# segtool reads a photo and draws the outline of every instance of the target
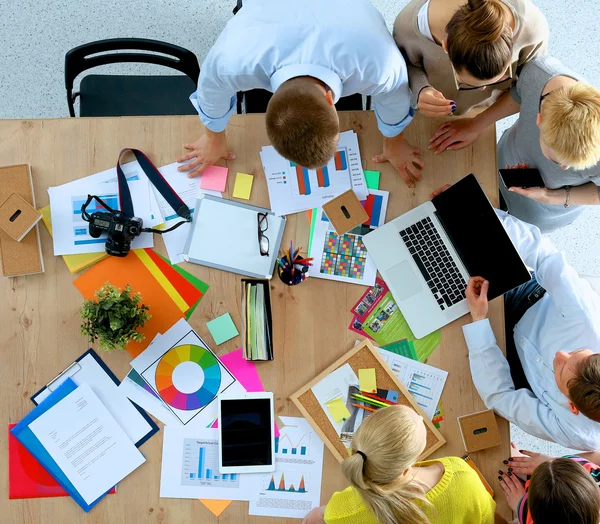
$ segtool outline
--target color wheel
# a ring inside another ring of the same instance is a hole
[[[218,394],[221,384],[221,371],[219,361],[211,352],[200,346],[187,344],[175,347],[166,352],[161,359],[156,369],[156,388],[162,399],[172,407],[181,410],[194,410],[202,408],[209,404]],[[200,389],[192,393],[185,393],[177,389],[173,382],[173,373],[178,365],[185,362],[192,362],[198,364],[204,373],[204,380]]]

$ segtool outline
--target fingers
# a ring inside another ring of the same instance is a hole
[[[449,128],[451,127],[451,123],[450,122],[446,122],[440,126],[436,132],[431,138],[428,142],[432,143],[438,139],[441,136],[446,133]]]
[[[455,143],[458,140],[453,136],[449,136],[440,144],[435,152],[436,156],[437,155],[441,153],[445,150],[451,145]]]
[[[372,157],[372,161],[376,163],[383,163],[388,161],[385,155],[381,154],[379,155],[375,155]]]
[[[234,160],[236,158],[236,154],[232,152],[228,152],[225,158],[227,160]]]
[[[444,191],[450,187],[451,187],[451,184],[447,184],[443,186],[434,191],[430,194],[430,198],[432,198],[432,199],[437,196],[444,192]]]
[[[481,285],[480,293],[480,297],[485,300],[487,300],[487,295],[489,287],[489,281],[485,280]]]
[[[196,157],[196,159],[191,162],[182,165],[178,167],[178,171],[183,172],[192,171],[203,163],[203,159],[198,157]]]
[[[449,115],[452,111],[452,106],[448,104],[442,106],[425,103],[421,103],[418,110],[426,116],[431,117],[443,117]]]
[[[419,169],[423,169],[423,162],[419,159],[420,164],[420,168],[419,168],[414,164],[418,161],[416,160],[412,161],[414,162],[409,162],[406,167],[407,170],[417,182],[422,180],[422,176]]]
[[[176,158],[177,163],[181,163],[194,158],[197,158],[200,153],[197,151],[193,151],[193,152],[185,154]],[[186,166],[180,166],[179,170],[183,171],[186,169],[181,169],[185,167]]]
[[[415,185],[412,179],[403,166],[396,166],[396,168],[399,173],[401,177],[409,188],[413,189]]]
[[[213,164],[208,162],[206,163],[199,163],[197,168],[187,174],[188,178],[194,178],[200,176],[203,172],[205,170]]]
[[[530,191],[526,188],[522,188],[515,186],[514,186],[507,189],[511,192],[519,194],[523,196],[527,197],[529,196],[528,192]]]

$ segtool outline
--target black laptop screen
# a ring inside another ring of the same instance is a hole
[[[490,300],[499,296],[529,280],[530,275],[476,178],[473,174],[469,174],[432,200],[437,212],[437,216],[471,276],[482,276],[490,282],[488,296]]]

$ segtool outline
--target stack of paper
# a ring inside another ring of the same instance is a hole
[[[273,360],[273,355],[270,310],[269,286],[268,281],[245,281],[243,283],[242,311],[243,317],[243,330],[242,334],[244,357],[248,360]]]
[[[181,318],[190,316],[208,289],[208,285],[177,266],[172,266],[169,261],[149,249],[133,251],[125,258],[109,257],[99,262],[73,282],[85,299],[93,299],[95,291],[99,289],[107,282],[121,289],[130,284],[134,292],[139,292],[142,296],[142,303],[149,306],[152,317],[140,331],[147,337],[140,343],[133,341],[126,348],[132,356],[136,356],[147,347],[158,333],[165,333]]]
[[[367,185],[362,167],[357,135],[352,130],[341,133],[336,153],[327,165],[318,169],[307,169],[283,158],[272,146],[263,147],[260,154],[266,178],[272,211],[278,215],[282,215],[299,212],[321,206],[332,199],[350,189],[354,190],[359,200],[366,200],[368,193]]]

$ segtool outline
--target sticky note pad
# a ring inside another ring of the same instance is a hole
[[[369,368],[365,369],[358,369],[359,382],[359,386],[361,391],[371,393],[377,393],[376,377],[376,373],[374,368]]]
[[[237,329],[229,313],[226,313],[208,322],[207,327],[217,345],[219,345],[235,337],[239,334]]]
[[[350,417],[350,413],[346,406],[344,402],[341,398],[336,398],[326,404],[328,410],[330,414],[336,423],[340,423]]]
[[[202,174],[200,180],[200,188],[215,191],[224,192],[226,188],[228,169],[224,167],[216,166],[209,166]]]
[[[372,189],[379,189],[380,179],[380,172],[374,171],[365,170],[364,172],[367,188]]]
[[[237,172],[233,193],[233,197],[241,199],[249,200],[251,192],[253,181],[253,175]]]

